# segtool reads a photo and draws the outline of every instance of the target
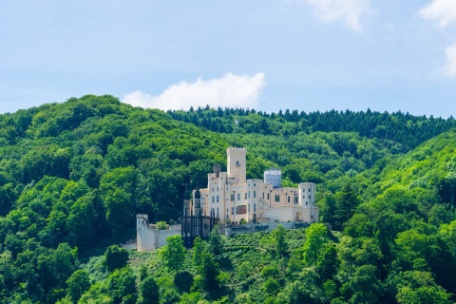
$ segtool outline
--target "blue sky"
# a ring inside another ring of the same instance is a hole
[[[51,102],[60,102],[87,94],[111,94],[128,103],[139,106],[177,109],[208,104],[215,107],[248,107],[270,112],[282,109],[297,109],[301,111],[352,110],[403,111],[417,115],[456,116],[456,0],[303,0],[163,1],[71,0],[11,1],[1,0],[0,5],[0,114]]]

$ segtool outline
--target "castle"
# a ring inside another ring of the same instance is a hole
[[[246,179],[246,158],[247,148],[228,147],[226,151],[227,157],[227,172],[221,172],[220,165],[215,165],[212,173],[208,174],[208,184],[206,189],[193,189],[190,202],[187,190],[184,201],[182,223],[180,227],[176,226],[168,230],[159,230],[148,224],[147,215],[137,214],[137,247],[138,251],[154,250],[166,244],[166,237],[181,233],[186,247],[191,247],[195,237],[200,236],[204,237],[208,235],[215,223],[228,224],[258,223],[262,224],[278,222],[295,222],[310,223],[318,221],[319,211],[315,204],[316,190],[316,185],[310,182],[300,183],[297,188],[281,187],[281,172],[277,169],[268,170],[264,172],[264,179]]]
[[[208,175],[208,188],[193,191],[193,201],[197,203],[199,199],[203,215],[211,215],[223,223],[257,222],[261,223],[275,221],[285,222],[290,221],[299,221],[311,223],[318,220],[318,209],[315,205],[316,187],[315,183],[300,183],[297,188],[281,187],[281,172],[276,169],[265,171],[263,180],[257,179],[246,179],[246,148],[238,148],[230,147],[226,149],[227,159],[227,172],[220,172],[220,166],[214,166],[214,172]]]

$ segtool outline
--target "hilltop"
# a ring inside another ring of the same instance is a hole
[[[0,295],[7,302],[67,303],[81,298],[81,302],[132,303],[147,297],[141,286],[158,282],[161,301],[193,303],[199,300],[216,301],[299,303],[303,301],[319,303],[368,302],[449,302],[456,290],[451,273],[456,270],[456,246],[454,241],[456,177],[455,173],[456,141],[455,120],[394,113],[337,111],[308,113],[288,110],[270,114],[246,109],[195,109],[167,112],[137,108],[121,103],[115,97],[88,95],[59,104],[48,104],[0,116]],[[128,266],[117,270],[106,268],[103,253],[108,246],[134,237],[135,213],[147,213],[152,221],[176,222],[180,219],[185,183],[192,189],[207,182],[207,174],[215,163],[224,164],[227,146],[245,146],[248,150],[247,178],[261,178],[264,170],[275,167],[281,168],[284,186],[294,186],[301,181],[316,182],[321,218],[332,230],[318,223],[307,229],[250,234],[229,239],[214,235],[197,250],[186,252],[178,274],[168,271],[165,257],[156,253],[129,253]],[[84,287],[79,294],[72,293],[78,278]],[[181,286],[181,280],[192,282],[191,286]],[[113,285],[126,287],[111,291]]]

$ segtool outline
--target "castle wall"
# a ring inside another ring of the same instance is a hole
[[[277,220],[281,222],[286,222],[290,221],[291,222],[295,221],[302,220],[302,208],[299,206],[294,207],[290,206],[282,206],[284,207],[279,207],[267,208],[263,209],[262,216],[262,218],[268,218],[273,221]]]
[[[156,230],[156,243],[155,249],[157,249],[167,245],[167,243],[166,239],[171,236],[177,235],[181,235],[181,229],[169,229],[165,230]]]
[[[144,214],[137,214],[137,251],[152,251],[164,246],[167,244],[166,239],[167,237],[181,234],[181,230],[175,226],[170,229],[164,230],[159,230],[155,228],[150,226],[148,222],[148,215]]]
[[[148,220],[148,216],[144,214],[137,214],[137,251],[149,251],[157,249],[155,245],[156,243],[156,238],[155,231],[149,225]]]

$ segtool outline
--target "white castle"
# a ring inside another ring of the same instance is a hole
[[[148,215],[142,214],[137,214],[137,251],[144,251],[154,250],[165,245],[167,236],[181,234],[187,247],[191,247],[196,236],[206,237],[216,222],[223,224],[240,224],[244,222],[249,226],[246,231],[257,231],[256,228],[269,230],[276,226],[278,222],[286,223],[288,228],[293,222],[310,223],[318,221],[319,211],[315,205],[316,185],[310,182],[300,183],[297,188],[281,187],[281,172],[277,169],[268,170],[264,172],[264,179],[246,179],[246,148],[240,148],[228,147],[226,151],[227,155],[227,172],[221,172],[219,165],[214,166],[214,172],[208,175],[208,186],[204,189],[197,189],[192,191],[192,198],[190,202],[188,193],[184,199],[182,226],[176,225],[167,230],[159,230],[148,222]],[[234,233],[230,227],[223,230],[228,234]],[[259,223],[264,226],[253,227],[253,223]]]
[[[317,221],[319,216],[318,209],[315,205],[316,185],[310,182],[300,183],[297,188],[281,187],[281,172],[276,169],[265,171],[263,180],[257,179],[246,179],[246,148],[240,148],[228,147],[226,151],[227,155],[227,172],[220,172],[220,166],[214,166],[214,172],[208,175],[208,188],[192,191],[193,202],[196,201],[197,192],[199,191],[202,214],[215,217],[219,222],[226,223],[255,222],[260,223],[278,221],[283,222],[292,221],[298,221],[310,223]]]

